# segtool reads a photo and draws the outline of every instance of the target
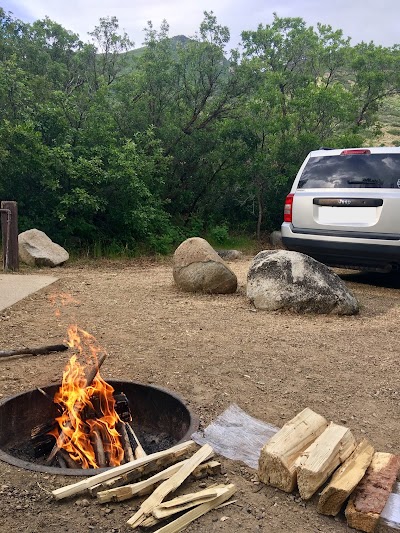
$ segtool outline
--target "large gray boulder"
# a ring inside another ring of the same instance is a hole
[[[282,250],[273,250],[271,251],[261,251],[253,260],[247,276],[247,295],[257,309],[271,310],[286,309],[301,313],[309,313],[348,315],[355,314],[360,310],[358,302],[346,285],[330,268],[308,256],[297,252]]]
[[[35,229],[31,229],[19,234],[18,239],[19,253],[19,257],[21,261],[31,266],[45,266],[54,267],[65,263],[69,258],[68,252],[62,247],[54,242],[42,231]]]
[[[233,271],[229,268],[223,260],[207,241],[201,238],[196,237],[185,240],[176,250],[173,257],[173,276],[176,283],[183,290],[189,292],[198,292],[219,293],[223,294],[236,292],[237,286],[237,278]]]

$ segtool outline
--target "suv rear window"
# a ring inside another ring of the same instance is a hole
[[[309,160],[301,176],[297,188],[393,188],[400,189],[400,154],[382,154],[356,155],[343,155],[312,157]]]

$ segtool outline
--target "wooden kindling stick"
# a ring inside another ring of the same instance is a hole
[[[123,486],[123,485],[132,484],[149,475],[157,472],[190,457],[199,447],[191,440],[191,444],[181,449],[175,449],[174,453],[168,454],[158,458],[157,460],[142,464],[139,466],[120,475],[116,475],[110,479],[92,486],[88,490],[91,496],[94,497],[101,491],[105,491]],[[208,473],[220,473],[217,469],[213,469]],[[191,474],[194,475],[196,470]]]
[[[185,462],[181,468],[170,478],[157,487],[153,493],[142,503],[138,511],[126,522],[133,528],[138,527],[145,520],[147,516],[151,514],[154,508],[160,504],[168,494],[176,490],[198,465],[202,463],[213,451],[212,446],[205,444],[189,459]]]
[[[128,424],[122,421],[117,424],[117,430],[120,435],[121,442],[124,452],[124,458],[125,462],[129,462],[135,460],[135,450],[132,446],[129,438],[127,428]]]
[[[177,445],[169,449],[158,452],[125,464],[107,470],[96,475],[73,484],[62,487],[53,491],[52,492],[53,496],[58,500],[80,493],[106,481],[119,476],[136,469],[141,469],[145,465],[152,462],[157,463],[158,460],[167,456],[174,456],[181,453],[186,450],[191,449],[194,445],[193,441],[188,441]]]
[[[125,426],[127,433],[128,438],[129,440],[133,440],[136,444],[134,448],[134,454],[136,459],[138,459],[147,455],[139,441],[133,429],[129,423],[126,423]]]
[[[100,503],[106,503],[112,501],[120,502],[138,496],[150,494],[158,484],[165,480],[170,478],[174,474],[184,465],[187,460],[183,460],[155,474],[149,478],[138,482],[97,492],[97,497]],[[192,473],[192,476],[197,479],[205,475],[220,473],[221,468],[221,464],[215,460],[200,464]]]
[[[225,486],[225,488],[220,495],[195,507],[170,523],[156,530],[154,533],[176,533],[180,532],[188,526],[192,522],[209,511],[219,506],[225,502],[235,493],[236,489],[235,485],[230,484]]]

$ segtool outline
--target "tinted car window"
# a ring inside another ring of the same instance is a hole
[[[298,184],[298,188],[393,188],[400,189],[400,154],[377,154],[361,155],[347,155],[312,157],[309,160],[301,176]]]

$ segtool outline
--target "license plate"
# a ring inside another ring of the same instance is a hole
[[[332,207],[318,206],[317,211],[317,217],[316,221],[321,224],[350,225],[360,225],[358,226],[374,224],[377,218],[377,211],[376,207]]]

